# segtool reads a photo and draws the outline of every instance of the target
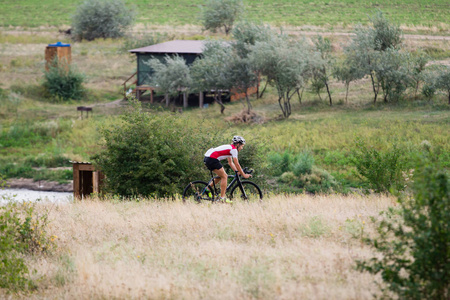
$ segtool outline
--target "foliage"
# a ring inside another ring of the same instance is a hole
[[[225,33],[227,36],[232,29],[234,24],[234,23],[239,17],[242,13],[243,9],[243,4],[242,0],[206,0],[205,7],[202,11],[201,21],[205,30],[210,30],[214,32],[223,27]]]
[[[87,0],[80,5],[79,5],[72,21],[72,33],[74,38],[79,41],[85,39],[89,41],[99,38],[115,38],[122,37],[129,26],[132,25],[135,15],[134,11],[128,8],[126,3],[121,0]]]
[[[352,160],[359,174],[369,182],[371,188],[372,188],[377,192],[386,192],[392,189],[399,191],[404,189],[404,180],[402,176],[402,171],[405,171],[406,166],[404,149],[401,149],[395,142],[392,147],[392,148],[383,153],[372,146],[368,146],[364,140],[360,138],[357,138],[355,144],[355,149],[352,154]]]
[[[378,10],[375,15],[369,18],[372,24],[372,29],[374,33],[374,42],[376,51],[385,51],[391,48],[396,49],[401,45],[402,41],[402,32],[399,26],[395,24],[393,24],[388,20],[384,16],[382,11]]]
[[[309,47],[304,40],[292,42],[285,34],[272,34],[268,41],[261,42],[257,42],[251,47],[252,51],[249,55],[250,63],[258,72],[266,77],[268,82],[276,88],[278,95],[278,102],[284,118],[288,118],[292,112],[291,107],[291,99],[295,94],[299,94],[299,90],[304,87],[308,77],[309,67],[309,63],[311,55]]]
[[[439,69],[436,80],[436,84],[435,86],[437,90],[441,90],[447,93],[448,99],[448,103],[450,106],[450,67],[446,66]]]
[[[373,69],[376,77],[382,89],[385,103],[392,100],[398,100],[402,93],[406,90],[408,86],[412,86],[412,84],[408,62],[409,58],[408,54],[399,51],[393,48],[389,48],[384,51],[377,53],[377,61]]]
[[[239,93],[244,93],[245,95],[247,106],[247,112],[250,113],[252,107],[248,93],[248,89],[257,85],[257,77],[249,60],[249,59],[240,57],[235,53],[233,53],[227,67],[225,77],[228,83],[227,85],[231,86],[235,90]]]
[[[208,131],[200,124],[193,124],[183,117],[166,114],[145,113],[142,109],[139,102],[131,100],[132,108],[121,117],[123,124],[101,129],[105,142],[104,149],[93,158],[96,163],[106,176],[107,187],[110,192],[124,196],[133,196],[137,195],[161,197],[171,197],[180,192],[181,187],[185,186],[191,180],[204,177],[205,171],[202,160],[205,151],[204,146],[217,144],[217,139],[215,135]]]
[[[257,42],[267,41],[271,38],[272,31],[270,27],[262,24],[253,23],[246,20],[244,20],[236,24],[232,31],[232,35],[234,40],[233,46],[235,49],[239,57],[243,58],[247,57],[250,51],[252,46]]]
[[[15,201],[11,201],[4,205],[0,206],[0,287],[13,291],[32,289],[36,286],[28,277],[28,268],[22,255],[29,254],[47,253],[56,247],[55,242],[56,236],[49,236],[48,231],[49,220],[48,219],[48,210],[41,214],[36,211],[36,203],[29,203],[27,202],[19,203]]]
[[[314,42],[315,50],[318,54],[315,60],[311,60],[312,80],[312,89],[317,93],[320,99],[321,89],[325,87],[327,91],[329,100],[330,106],[332,106],[332,101],[329,83],[332,72],[331,70],[334,68],[335,61],[332,55],[332,50],[331,41],[327,38],[323,38],[322,36],[318,36]]]
[[[173,96],[177,95],[181,92],[186,91],[191,87],[192,81],[189,68],[186,64],[185,59],[177,55],[173,57],[167,56],[165,57],[163,62],[156,58],[151,59],[148,64],[154,71],[151,78],[153,86],[157,86],[164,94]]]
[[[296,155],[288,151],[281,153],[273,153],[269,155],[269,170],[272,170],[274,176],[279,176],[279,180],[281,183],[290,187],[295,187],[291,191],[297,192],[306,191],[312,193],[327,192],[338,186],[338,184],[334,177],[326,171],[314,165],[314,157],[310,151],[305,151],[301,152]]]
[[[402,41],[401,32],[398,26],[393,24],[386,19],[380,10],[370,20],[372,26],[365,28],[359,25],[355,30],[355,36],[349,46],[345,48],[347,62],[355,69],[361,70],[354,79],[361,78],[367,75],[371,78],[372,87],[374,94],[374,103],[376,102],[380,87],[384,90],[385,102],[390,96],[395,98],[405,90],[407,85],[404,84],[405,78],[409,75],[403,71],[403,64],[401,64],[401,56],[398,49]],[[389,83],[393,80],[393,84]]]
[[[83,97],[85,91],[82,85],[85,79],[84,75],[75,70],[74,66],[70,64],[63,60],[59,61],[57,57],[49,66],[49,69],[44,72],[44,81],[43,85],[48,91],[52,95],[56,97],[61,101],[66,101],[70,99],[79,100]]]
[[[406,194],[398,199],[399,208],[391,208],[380,214],[380,219],[373,219],[377,226],[377,237],[365,239],[366,243],[374,248],[380,255],[364,261],[358,261],[357,265],[359,270],[376,274],[380,273],[384,286],[383,290],[395,294],[401,299],[448,299],[450,295],[450,267],[449,263],[450,235],[450,174],[435,161],[433,153],[428,152],[423,154],[414,173],[413,179],[412,194]]]
[[[214,91],[214,99],[221,107],[221,114],[225,109],[222,100],[222,91],[231,89],[232,87],[231,83],[226,76],[233,53],[233,49],[227,44],[221,41],[208,41],[205,45],[202,59],[195,60],[191,67],[191,74],[193,81],[193,88],[198,91]]]

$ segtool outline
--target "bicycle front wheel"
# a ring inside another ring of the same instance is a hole
[[[183,197],[182,195],[183,202],[185,202],[191,200],[195,201],[199,203],[200,203],[205,200],[210,201],[214,200],[213,199],[213,194],[211,190],[211,189],[206,182],[202,181],[193,181],[186,186],[183,192]]]
[[[253,182],[249,181],[243,181],[241,182],[244,192],[243,192],[239,186],[240,185],[235,185],[231,191],[230,193],[231,199],[235,200],[252,201],[262,201],[263,195],[261,190],[258,185]]]

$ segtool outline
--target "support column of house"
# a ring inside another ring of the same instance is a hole
[[[200,92],[199,95],[199,107],[202,108],[203,108],[204,99],[204,95],[203,92]]]

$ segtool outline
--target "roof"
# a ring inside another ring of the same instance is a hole
[[[129,50],[130,53],[169,53],[176,54],[174,53],[185,54],[199,54],[203,53],[203,48],[206,41],[200,40],[174,40],[166,42],[145,47]]]

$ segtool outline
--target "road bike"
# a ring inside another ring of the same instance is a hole
[[[212,182],[219,177],[214,175],[210,170],[211,178],[209,182],[199,180],[190,182],[184,189],[182,198],[184,202],[191,200],[199,203],[206,201],[216,202],[220,201],[220,187],[218,187]],[[236,170],[234,175],[228,175],[228,179],[232,179],[226,189],[226,194],[230,200],[257,201],[262,201],[263,194],[259,186],[254,182],[247,180],[241,180],[241,177]],[[252,174],[253,170],[249,170],[247,167],[242,170],[247,174]]]

